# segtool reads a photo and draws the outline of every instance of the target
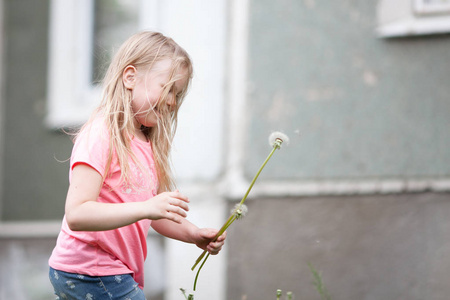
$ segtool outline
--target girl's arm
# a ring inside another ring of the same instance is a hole
[[[215,236],[219,230],[208,228],[199,228],[185,219],[182,219],[181,223],[175,223],[165,219],[161,219],[156,221],[152,221],[152,228],[159,233],[167,237],[188,243],[192,243],[197,245],[200,249],[206,250],[213,255],[218,254],[224,244],[226,236],[226,232],[221,236],[214,242],[211,241]]]
[[[93,168],[85,164],[78,164],[73,168],[71,182],[67,196],[65,209],[66,219],[70,229],[76,231],[101,231],[114,229],[134,223],[142,219],[153,219],[151,220],[166,219],[173,223],[181,223],[186,216],[188,199],[184,196],[177,192],[173,192],[163,193],[148,200],[143,202],[127,203],[113,204],[115,203],[102,203],[97,201],[103,181],[102,176]]]

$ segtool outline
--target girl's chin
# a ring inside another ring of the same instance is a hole
[[[158,119],[156,115],[154,114],[150,114],[152,115],[142,116],[137,116],[136,119],[140,125],[147,127],[154,127],[157,125],[158,121]]]

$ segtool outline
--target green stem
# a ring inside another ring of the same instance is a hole
[[[282,295],[282,292],[279,288],[277,291],[277,300],[281,300],[280,299]]]
[[[279,145],[275,144],[272,150],[262,165],[259,170],[256,174],[251,183],[246,193],[242,199],[240,203],[240,205],[244,204],[244,203],[252,188],[260,174],[265,166],[273,155],[275,151],[275,150],[279,149]]]
[[[251,190],[257,179],[265,166],[273,155],[276,150],[280,148],[282,141],[278,141],[274,143],[272,151],[270,153],[256,174],[251,183],[246,193],[242,199],[239,205],[243,205]],[[218,237],[222,235],[225,231],[236,219],[236,215],[233,213],[219,231],[215,237],[212,241],[216,241]],[[205,263],[210,254],[208,254],[200,266],[195,278],[194,285],[194,292],[195,290],[197,281],[200,271]],[[193,271],[207,253],[205,249],[202,254],[198,257],[195,263],[191,269]]]
[[[292,296],[293,296],[292,292],[287,292],[287,298],[288,300],[292,300]]]
[[[196,286],[199,274],[206,261],[210,255],[210,253],[208,253],[208,254],[201,265],[200,266],[197,272],[194,282],[193,290],[195,291],[196,290]]]
[[[184,289],[182,288],[180,288],[180,290],[184,296],[186,300],[188,300],[188,297],[187,297]]]
[[[226,230],[234,221],[236,218],[236,217],[233,213],[222,227],[216,235],[212,241],[216,241],[218,237],[222,235]],[[205,249],[200,256],[197,259],[195,263],[192,267],[191,270],[193,271],[198,264],[203,258],[206,254],[207,252]]]

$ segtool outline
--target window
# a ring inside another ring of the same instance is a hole
[[[380,0],[378,4],[378,25],[377,32],[380,37],[388,37],[407,36],[445,33],[450,32],[450,0]]]
[[[93,84],[100,81],[104,76],[108,65],[112,58],[112,49],[117,47],[127,38],[133,33],[137,31],[139,27],[138,18],[139,20],[139,0],[122,0],[118,1],[102,0],[95,0],[94,9],[94,42],[91,60],[93,68],[91,75]]]
[[[110,59],[111,50],[121,44],[126,37],[141,28],[157,28],[157,19],[150,14],[157,10],[158,0],[116,0],[112,1],[100,0],[69,0],[65,1],[51,0],[50,31],[48,103],[47,127],[54,128],[79,125],[85,122],[90,113],[98,102],[100,91],[96,83],[101,78]]]
[[[415,13],[420,14],[435,14],[450,13],[450,0],[415,0],[414,3],[414,9]]]

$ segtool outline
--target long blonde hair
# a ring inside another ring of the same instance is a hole
[[[115,153],[121,170],[122,181],[132,184],[130,174],[129,159],[133,160],[138,166],[142,167],[131,150],[130,142],[135,133],[134,113],[131,107],[132,91],[125,87],[123,81],[123,72],[127,66],[133,66],[138,70],[151,70],[154,63],[165,59],[171,59],[172,63],[170,81],[165,86],[156,108],[161,114],[157,126],[149,128],[142,128],[142,131],[151,143],[158,176],[159,187],[158,192],[169,191],[176,187],[172,175],[170,157],[171,147],[177,124],[177,113],[189,87],[193,72],[192,63],[186,51],[170,38],[156,32],[144,31],[134,35],[124,42],[115,55],[104,77],[102,99],[100,105],[91,119],[95,118],[99,113],[105,117],[110,137],[109,154],[107,168],[105,174],[107,174]],[[171,88],[175,81],[182,79],[174,75],[179,74],[182,69],[186,84],[177,96],[176,107],[170,111],[166,102]]]

